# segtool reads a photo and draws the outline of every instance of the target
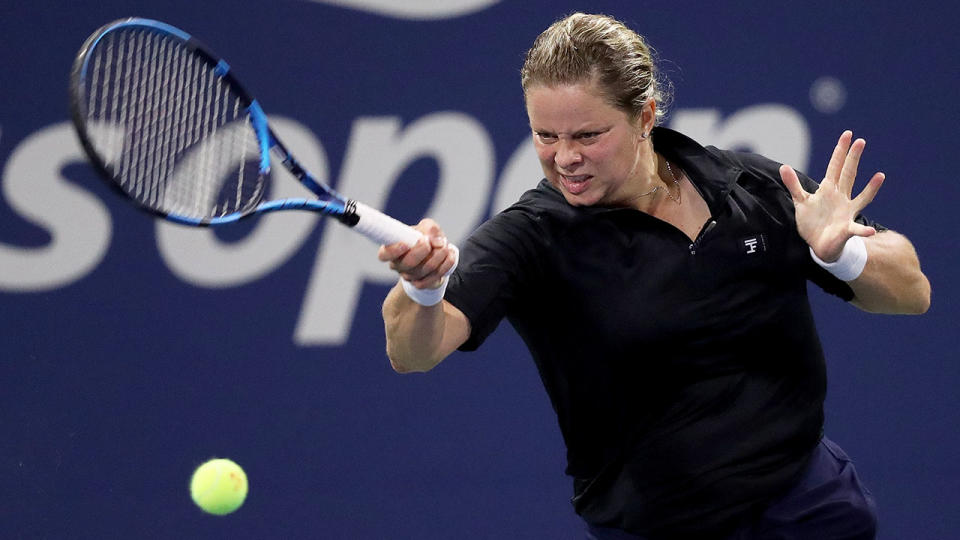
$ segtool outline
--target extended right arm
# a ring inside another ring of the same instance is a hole
[[[429,371],[467,340],[470,333],[470,323],[461,311],[446,301],[430,306],[421,305],[413,301],[398,282],[385,299],[382,309],[385,327],[388,357],[394,370],[401,373]],[[427,237],[412,246],[394,244],[381,247],[378,256],[383,262],[389,262],[392,269],[420,290],[437,286],[444,275],[451,270],[456,262],[456,253],[448,245],[439,226],[431,220],[424,220],[415,227]]]
[[[400,373],[429,371],[461,345],[469,336],[470,328],[469,321],[461,311],[444,300],[433,306],[423,306],[410,299],[398,282],[390,292],[384,302],[382,312],[385,326],[388,357],[394,370]]]

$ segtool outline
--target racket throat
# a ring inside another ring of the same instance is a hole
[[[359,221],[360,217],[357,213],[357,202],[349,198],[344,206],[343,214],[335,215],[335,218],[342,223],[350,227],[354,227]]]

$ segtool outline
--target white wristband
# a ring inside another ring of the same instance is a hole
[[[444,294],[449,280],[449,276],[444,276],[439,287],[434,289],[418,289],[410,282],[404,279],[400,280],[403,289],[409,298],[420,305],[427,306],[432,306],[437,304],[443,300]]]
[[[859,236],[852,236],[846,242],[839,258],[832,263],[828,263],[820,259],[810,247],[810,252],[814,261],[819,265],[841,280],[849,282],[854,280],[860,276],[866,264],[868,256],[864,240]]]
[[[420,305],[427,306],[432,306],[440,303],[443,299],[444,295],[450,276],[456,268],[459,262],[459,249],[454,245],[450,244],[449,247],[454,251],[454,264],[445,274],[442,279],[440,286],[434,289],[418,289],[410,282],[402,278],[400,280],[403,289],[409,298]]]

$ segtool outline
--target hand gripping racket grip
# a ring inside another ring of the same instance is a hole
[[[410,248],[423,236],[419,231],[362,203],[354,201],[355,205],[355,213],[358,218],[357,222],[352,228],[374,241],[381,244],[391,244],[403,241]]]
[[[390,244],[398,242],[402,242],[411,247],[424,236],[417,230],[375,209],[356,201],[350,201],[355,205],[354,212],[358,219],[353,228],[370,239],[381,244]],[[452,274],[459,262],[459,250],[456,245],[450,244],[454,252],[455,261],[453,266],[445,273],[444,278]]]

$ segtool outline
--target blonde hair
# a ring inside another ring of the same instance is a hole
[[[613,17],[602,15],[575,13],[555,22],[537,37],[527,54],[521,72],[521,83],[525,96],[531,87],[540,85],[547,86],[574,84],[595,80],[611,105],[627,113],[633,121],[637,119],[647,101],[652,98],[657,102],[656,113],[658,121],[665,117],[670,96],[669,82],[661,78],[654,61],[654,52],[641,36]]]

